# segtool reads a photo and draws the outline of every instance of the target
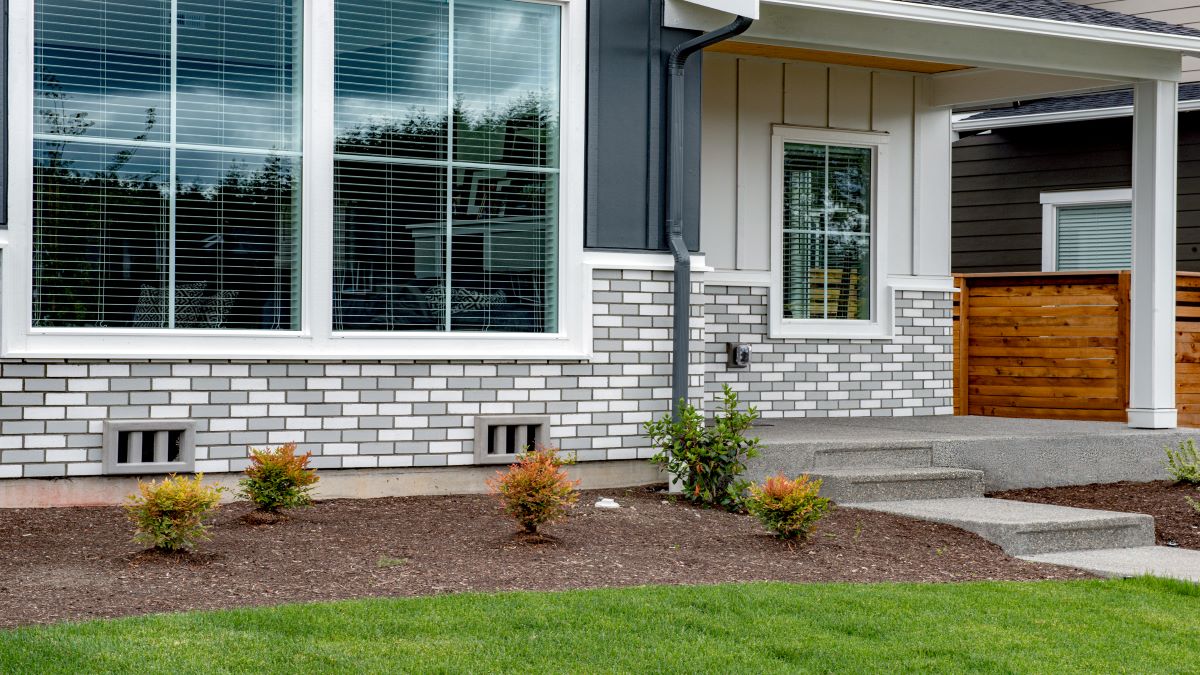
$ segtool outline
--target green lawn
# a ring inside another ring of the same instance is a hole
[[[559,672],[878,672],[882,671],[1085,672],[1195,672],[1200,669],[1200,586],[1150,579],[1111,581],[921,585],[792,585],[768,583],[706,587],[660,587],[556,593],[475,594],[413,599],[379,599],[246,610],[168,615],[0,631],[0,673],[99,672],[385,672],[532,671]]]

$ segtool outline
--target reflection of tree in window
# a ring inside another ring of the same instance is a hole
[[[783,176],[783,312],[786,319],[869,319],[871,200],[872,151],[866,148],[842,147],[785,142]]]

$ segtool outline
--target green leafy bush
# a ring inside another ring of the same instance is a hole
[[[578,499],[578,480],[570,481],[562,467],[572,462],[560,458],[555,447],[542,447],[521,455],[516,463],[487,481],[488,487],[501,499],[505,512],[512,517],[529,533],[536,533],[539,526],[561,519]]]
[[[750,513],[759,519],[765,528],[779,538],[785,540],[806,539],[816,524],[831,508],[830,499],[818,496],[822,481],[809,479],[805,474],[792,481],[781,474],[767,479],[763,484],[751,486],[746,505]]]
[[[209,539],[204,521],[205,517],[218,507],[220,496],[225,488],[203,485],[201,473],[189,478],[172,474],[158,483],[138,481],[139,493],[129,495],[125,508],[128,517],[136,528],[135,541],[163,551],[192,550],[198,542]]]
[[[319,480],[315,470],[307,466],[312,453],[296,454],[296,443],[288,443],[275,449],[250,450],[250,465],[244,470],[245,476],[239,483],[241,496],[251,501],[259,510],[270,513],[278,513],[281,509],[305,506],[312,504],[311,492],[315,483]]]
[[[738,478],[745,472],[745,461],[758,455],[759,439],[746,437],[745,433],[759,416],[754,406],[740,412],[738,395],[725,384],[721,408],[711,423],[706,425],[703,415],[686,401],[680,401],[679,420],[674,420],[669,416],[645,423],[645,430],[651,442],[660,451],[650,460],[663,468],[681,484],[683,496],[692,502],[735,510],[740,509],[742,496],[749,483]]]
[[[1195,500],[1189,497],[1185,497],[1190,506],[1198,513],[1200,513],[1200,500]]]
[[[1200,458],[1194,440],[1190,439],[1180,442],[1178,450],[1166,448],[1168,472],[1176,481],[1200,486]]]

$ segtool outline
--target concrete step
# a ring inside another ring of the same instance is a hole
[[[1024,556],[1023,559],[1035,562],[1067,566],[1082,569],[1102,576],[1129,577],[1149,574],[1155,576],[1200,582],[1200,550],[1194,550],[1157,546],[1075,551]]]
[[[814,452],[813,471],[870,468],[927,468],[932,466],[932,449],[928,447],[908,447],[890,448],[868,447],[848,447],[844,448],[819,449]]]
[[[820,493],[838,503],[865,502],[886,502],[890,501],[979,497],[983,496],[983,471],[938,467],[912,468],[839,469],[818,471],[811,474],[824,482]]]
[[[1026,556],[1074,551],[1154,546],[1154,520],[1150,515],[1094,510],[978,497],[973,498],[918,500],[884,502],[848,503],[843,506],[880,511],[951,525],[973,532],[998,545],[1012,556]]]

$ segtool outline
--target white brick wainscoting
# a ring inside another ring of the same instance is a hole
[[[209,473],[237,471],[246,465],[247,448],[294,441],[314,453],[314,465],[326,469],[464,466],[473,462],[473,417],[482,414],[550,414],[554,441],[584,461],[637,459],[650,456],[640,424],[668,410],[671,337],[671,275],[669,271],[596,269],[593,288],[594,357],[585,361],[430,362],[108,361],[4,361],[0,367],[0,478],[91,476],[101,474],[101,432],[104,419],[195,419],[197,470]],[[692,398],[709,400],[728,381],[766,415],[950,414],[951,312],[948,294],[904,291],[895,298],[896,337],[885,340],[767,340],[765,287],[704,286],[703,274],[694,275]],[[725,367],[725,341],[752,342],[755,350],[752,368],[738,372]]]

